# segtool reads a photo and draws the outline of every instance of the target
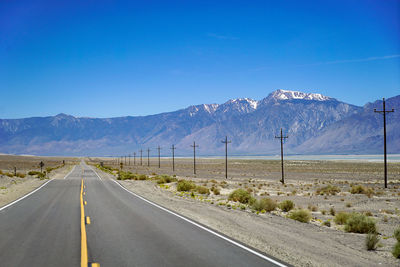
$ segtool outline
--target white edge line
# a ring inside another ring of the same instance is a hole
[[[72,169],[63,179],[66,179],[74,170],[77,165],[74,165],[74,167]]]
[[[102,181],[101,177],[100,177],[96,171],[94,170],[92,166],[87,165],[88,167],[92,169],[92,171],[96,174],[98,178]]]
[[[50,179],[50,180],[43,184],[38,188],[31,192],[8,204],[0,208],[0,212],[1,211],[5,209],[22,200],[39,190],[50,182],[54,180],[55,179]],[[64,178],[64,179],[72,173],[72,169]]]
[[[117,184],[123,189],[129,193],[154,206],[171,214],[204,230],[218,237],[251,253],[278,266],[283,267],[287,267],[287,266],[256,251],[224,236],[216,232],[197,223],[174,212],[171,211],[159,205],[144,198],[129,190],[123,186],[118,182],[115,180],[111,180],[113,181]]]

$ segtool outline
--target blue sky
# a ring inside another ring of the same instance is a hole
[[[262,99],[277,88],[321,93],[352,104],[362,105],[369,101],[400,94],[400,0],[383,0],[257,1],[23,1],[0,1],[0,118],[17,118],[65,113],[76,116],[105,117],[146,115],[176,110],[195,104],[208,103],[222,103],[232,98],[246,97]]]

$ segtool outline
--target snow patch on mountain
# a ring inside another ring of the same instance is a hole
[[[272,98],[278,100],[288,100],[297,99],[304,100],[325,101],[332,100],[332,98],[316,93],[305,93],[297,91],[284,90],[280,89],[273,92],[272,92],[268,98]]]

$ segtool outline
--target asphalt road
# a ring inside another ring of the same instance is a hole
[[[92,223],[86,226],[89,262],[96,262],[102,266],[269,266],[277,266],[270,257],[250,249],[189,220],[157,206],[129,192],[113,180],[102,180],[88,165],[80,164],[64,180],[53,180],[37,191],[24,199],[0,211],[0,266],[79,266],[81,254],[80,233],[80,184],[83,175],[85,186],[85,215],[90,217]]]

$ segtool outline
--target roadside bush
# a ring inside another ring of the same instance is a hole
[[[375,221],[371,218],[359,213],[352,213],[345,223],[345,231],[347,232],[362,233],[376,233],[376,225]]]
[[[360,185],[353,185],[350,190],[350,193],[353,194],[364,194],[370,197],[374,192],[372,188],[368,188],[364,186]]]
[[[179,180],[177,184],[177,191],[189,191],[196,188],[196,186],[192,181],[184,180]]]
[[[400,242],[400,228],[399,226],[396,230],[395,228],[394,234],[394,238],[399,242]]]
[[[30,171],[29,170],[28,175],[35,176],[33,175],[37,175],[37,178],[44,178],[45,176],[45,174],[40,172],[41,171]]]
[[[336,186],[331,185],[327,185],[327,186],[320,188],[315,192],[319,195],[335,195],[340,192],[341,192],[340,188],[339,188]]]
[[[322,225],[324,226],[331,227],[331,223],[330,220],[327,220],[323,222]]]
[[[155,177],[157,179],[157,183],[160,184],[169,183],[177,181],[177,179],[172,177],[168,175],[160,175]]]
[[[206,187],[202,186],[198,186],[197,185],[196,190],[199,194],[205,194],[209,195],[210,194],[210,190]]]
[[[287,212],[288,212],[293,209],[295,205],[293,201],[289,200],[286,200],[282,202],[279,205],[279,207],[282,211]]]
[[[248,191],[241,188],[234,190],[229,196],[228,199],[233,201],[238,202],[245,204],[247,203],[249,204],[253,204],[255,200]]]
[[[289,215],[288,217],[291,219],[304,223],[306,223],[310,221],[311,219],[311,215],[309,211],[307,210],[302,209],[300,210],[292,211]]]
[[[335,215],[334,222],[339,225],[344,225],[346,223],[350,216],[350,214],[345,212],[340,212]]]
[[[148,176],[144,174],[140,174],[137,178],[137,180],[147,180],[148,178]]]
[[[25,178],[26,176],[26,174],[21,173],[17,173],[16,176],[20,178]]]
[[[393,256],[396,258],[400,258],[400,242],[397,242],[394,247],[392,251]]]
[[[211,190],[215,195],[220,195],[220,190],[218,188],[214,187],[212,187]]]
[[[266,210],[264,211],[269,212],[275,210],[277,206],[277,203],[273,200],[268,198],[265,198],[257,200],[253,203],[252,207],[254,210],[259,211]]]
[[[130,172],[128,172],[120,171],[119,173],[118,180],[126,180],[135,179],[136,181],[137,176],[134,174]]]
[[[365,243],[367,250],[376,250],[377,244],[378,246],[379,238],[377,234],[378,233],[368,233],[368,235],[366,237],[366,243]]]

